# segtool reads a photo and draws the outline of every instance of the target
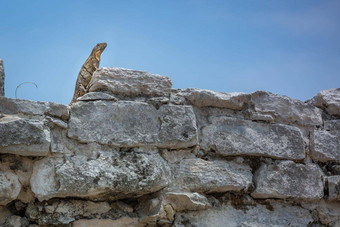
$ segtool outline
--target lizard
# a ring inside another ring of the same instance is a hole
[[[100,57],[107,45],[107,43],[103,42],[105,43],[98,43],[93,49],[90,55],[82,66],[77,78],[76,82],[74,95],[69,105],[72,105],[77,99],[78,98],[84,95],[88,90],[88,85],[91,80],[94,73],[99,66],[100,61]]]

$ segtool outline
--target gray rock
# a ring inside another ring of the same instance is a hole
[[[236,110],[241,110],[245,105],[249,104],[250,100],[250,95],[243,93],[231,93],[217,92],[208,90],[198,89],[186,89],[184,90],[180,90],[177,94],[178,96],[182,96],[186,98],[190,103],[198,107],[211,107],[224,108]]]
[[[72,106],[69,124],[68,136],[83,142],[96,142],[104,144],[127,147],[131,147],[151,145],[160,147],[179,148],[189,147],[197,144],[197,130],[194,113],[191,106],[180,106],[164,105],[158,110],[150,104],[139,102],[122,101],[118,102],[98,101],[93,102],[80,102],[76,103]]]
[[[339,117],[340,115],[340,88],[333,88],[335,89],[324,90],[320,92],[312,99],[312,103],[316,106],[326,110],[329,114],[335,116]]]
[[[102,92],[89,92],[82,96],[77,99],[77,101],[87,101],[104,100],[110,100],[117,101],[117,98],[109,94]]]
[[[324,175],[318,165],[310,163],[305,165],[303,164],[297,164],[292,161],[278,161],[272,164],[264,164],[259,168],[254,176],[256,187],[255,191],[251,195],[255,198],[277,198],[284,199],[288,198],[299,199],[321,199],[324,194],[324,184],[323,179]]]
[[[158,147],[165,148],[182,148],[194,146],[198,143],[198,135],[196,123],[195,115],[191,106],[184,106],[166,105],[162,105],[158,111],[159,117],[161,124],[159,134],[159,143]]]
[[[97,200],[114,199],[118,199],[132,197],[136,197],[160,190],[168,185],[169,168],[164,160],[156,153],[151,152],[147,153],[142,153],[137,151],[123,152],[113,151],[109,153],[101,152],[97,153],[99,157],[95,159],[88,159],[87,157],[78,155],[73,157],[51,158],[45,158],[35,163],[31,179],[31,188],[35,195],[40,201],[49,199],[55,197],[73,197],[93,199]]]
[[[4,64],[2,59],[0,59],[0,96],[5,96],[4,86],[5,78],[4,68]]]
[[[186,211],[202,210],[207,209],[211,207],[211,205],[206,197],[198,193],[184,192],[169,192],[164,195],[164,199],[169,203],[171,204],[171,205],[177,212]]]
[[[238,191],[247,190],[252,184],[252,177],[251,168],[248,166],[225,161],[206,161],[202,159],[196,159],[184,159],[180,164],[177,171],[176,178],[176,183],[183,188],[194,192],[213,193],[217,192]]]
[[[312,136],[311,137],[311,156],[313,160],[325,162],[326,161],[333,160],[337,161],[340,160],[340,131],[333,131],[315,130]]]
[[[0,206],[5,205],[14,200],[17,198],[21,190],[21,185],[19,181],[18,176],[10,170],[4,171],[3,172],[0,168]]]
[[[53,225],[68,224],[76,219],[81,218],[91,217],[102,214],[106,213],[111,210],[111,208],[108,202],[97,202],[69,199],[71,200],[52,200],[47,203],[43,202],[35,202],[29,204],[26,210],[26,214],[29,219],[36,221],[41,225]]]
[[[316,208],[320,222],[325,225],[335,227],[339,226],[340,222],[340,205],[338,201],[328,201],[323,200],[318,204],[316,204]]]
[[[340,198],[340,175],[335,175],[337,176],[330,176],[326,179],[328,179],[328,181],[329,199],[332,200],[339,200]]]
[[[324,121],[324,130],[331,131],[340,131],[340,120],[326,120],[328,121]]]
[[[201,146],[206,149],[214,149],[219,154],[227,156],[232,155],[241,155],[264,156],[276,158],[282,158],[287,159],[300,160],[305,158],[304,143],[300,130],[296,127],[279,124],[268,124],[255,122],[222,116],[223,117],[210,117],[211,124],[203,128],[202,131]]]
[[[211,209],[198,212],[189,212],[176,215],[176,218],[173,226],[179,227],[192,226],[203,226],[226,227],[253,226],[257,227],[264,226],[273,226],[277,227],[282,226],[307,226],[313,222],[313,218],[309,211],[300,207],[287,205],[278,203],[270,204],[271,209],[269,209],[264,205],[257,204],[256,206],[246,206],[242,209],[238,209],[230,205],[225,205],[219,209]]]
[[[44,115],[44,114],[53,116],[61,118],[65,120],[69,118],[69,113],[68,106],[63,105],[61,104],[50,102],[45,102],[26,100],[8,98],[4,97],[0,97],[0,113],[7,114],[16,114],[20,113],[32,115]]]
[[[0,119],[0,153],[9,153],[22,155],[27,156],[45,156],[48,154],[50,146],[50,132],[48,128],[44,126],[43,121],[31,119],[26,119],[11,115],[8,115]]]
[[[138,218],[128,217],[122,217],[120,218],[115,220],[107,219],[92,219],[88,220],[86,219],[82,219],[74,221],[72,226],[75,227],[91,227],[95,226],[100,227],[110,227],[108,226],[115,227],[128,227],[126,226],[133,227],[138,227],[142,226],[139,223]]]
[[[126,69],[120,68],[108,68],[104,67],[104,68],[99,69],[95,72],[89,85],[89,91],[92,92],[108,92],[108,93],[126,96],[169,96],[172,83],[169,77],[153,74],[146,72]]]
[[[296,123],[302,125],[312,126],[317,125],[322,125],[322,111],[314,106],[310,104],[302,102],[298,100],[294,100],[288,97],[276,95],[268,92],[258,91],[251,94],[251,101],[254,106],[256,112],[266,115],[271,115],[277,122],[290,123]]]

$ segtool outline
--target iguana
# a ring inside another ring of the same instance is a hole
[[[84,95],[88,90],[88,85],[94,73],[99,66],[100,61],[100,57],[107,45],[107,43],[98,43],[93,49],[90,55],[83,65],[78,75],[75,87],[75,91],[72,100],[69,105],[70,105],[76,101],[78,97],[80,97]]]

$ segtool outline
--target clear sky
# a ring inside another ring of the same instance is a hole
[[[17,93],[18,98],[45,101],[51,101],[68,104],[73,95],[76,78],[81,67],[97,42],[107,42],[108,46],[102,55],[101,67],[122,67],[169,76],[173,82],[173,88],[199,88],[227,92],[253,92],[257,90],[263,90],[305,101],[313,97],[318,91],[340,86],[340,0],[236,0],[232,1],[198,0],[141,1],[67,0],[0,0],[0,56],[5,62],[5,91],[7,97],[14,97],[16,86],[27,81],[37,83],[38,89],[30,84],[21,85]]]

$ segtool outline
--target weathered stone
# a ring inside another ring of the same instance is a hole
[[[9,171],[12,172],[12,170],[17,177],[21,185],[21,190],[19,194],[16,199],[21,201],[25,203],[27,203],[35,199],[33,196],[33,194],[30,189],[30,179],[33,167],[33,161],[27,157],[20,156],[7,154],[5,155],[1,155],[0,161],[0,168],[1,168],[5,171],[6,171],[10,169],[13,169]]]
[[[21,185],[19,181],[18,176],[11,171],[10,170],[4,171],[3,172],[0,168],[0,206],[5,205],[12,201],[16,199],[19,194],[21,189]]]
[[[319,204],[317,204],[316,208],[320,222],[325,225],[335,227],[339,226],[340,222],[340,205],[338,201],[333,201],[331,202],[322,200]]]
[[[194,113],[191,106],[180,106],[164,105],[158,111],[150,104],[139,102],[122,101],[118,102],[98,101],[93,102],[81,102],[75,103],[72,107],[69,125],[68,136],[83,142],[96,142],[104,144],[128,147],[132,147],[150,145],[167,148],[178,148],[189,147],[197,144],[197,130]]]
[[[184,106],[166,105],[162,105],[158,111],[161,124],[159,134],[159,143],[158,147],[171,148],[180,148],[193,146],[198,143],[198,137],[195,115],[191,106]]]
[[[0,206],[0,226],[3,226],[7,219],[7,218],[11,216],[11,212],[9,211],[7,207],[3,206]]]
[[[311,156],[313,160],[325,162],[326,161],[333,160],[337,161],[340,160],[340,131],[333,131],[315,130],[313,135],[311,138]]]
[[[196,159],[185,159],[181,162],[176,175],[177,182],[182,188],[190,190],[190,191],[208,193],[247,190],[252,184],[252,177],[251,168],[248,166],[225,161],[206,161],[202,159]]]
[[[5,96],[4,85],[5,79],[4,66],[3,61],[4,60],[0,59],[0,97],[3,96]]]
[[[278,122],[291,123],[296,123],[302,125],[322,125],[322,111],[314,106],[310,104],[302,102],[298,100],[294,100],[285,96],[280,96],[268,92],[258,91],[251,94],[251,101],[255,108],[255,111],[261,114],[270,115]]]
[[[50,132],[48,128],[44,125],[42,121],[31,119],[26,119],[11,115],[8,115],[0,119],[0,153],[7,153],[18,154],[26,156],[33,155],[40,156],[44,156],[48,154],[50,145]]]
[[[335,89],[324,90],[320,92],[314,97],[313,96],[312,103],[316,106],[324,109],[331,115],[336,116],[340,116],[340,88],[333,88]]]
[[[64,119],[68,119],[69,115],[69,113],[68,106],[56,103],[50,102],[45,102],[26,100],[8,98],[4,97],[0,97],[0,113],[7,114],[16,114],[20,113],[32,115],[44,115],[44,114],[53,116],[58,117]]]
[[[217,92],[208,90],[198,89],[187,89],[178,91],[177,95],[185,97],[190,103],[198,107],[211,107],[224,108],[236,110],[241,110],[245,105],[249,104],[250,100],[250,95],[243,93],[231,93]]]
[[[192,226],[222,226],[226,227],[249,226],[307,226],[313,222],[313,218],[309,211],[297,206],[292,206],[276,203],[270,205],[271,209],[268,209],[265,205],[246,206],[242,209],[238,209],[230,205],[225,205],[219,209],[211,209],[198,212],[189,212],[176,215],[176,218],[173,226],[179,227]]]
[[[255,122],[222,116],[223,117],[210,117],[211,124],[203,128],[202,131],[201,146],[206,149],[213,149],[219,154],[227,156],[232,155],[242,155],[263,156],[286,159],[300,160],[305,158],[304,143],[300,130],[296,127],[279,124],[268,124]]]
[[[324,130],[331,131],[340,131],[340,120],[327,120],[329,121],[324,121]]]
[[[141,226],[139,224],[138,218],[123,217],[116,220],[106,219],[95,219],[85,220],[87,219],[82,220],[78,220],[73,222],[73,227],[94,227],[92,226],[101,227],[127,227],[125,226],[133,227],[137,227]]]
[[[186,210],[190,211],[199,210],[203,210],[211,207],[211,205],[206,197],[198,193],[182,192],[167,192],[164,197],[178,213],[179,212]]]
[[[279,198],[283,199],[287,198],[300,199],[320,199],[323,197],[324,185],[323,179],[324,175],[318,165],[310,163],[305,165],[303,164],[297,164],[292,161],[277,161],[272,164],[264,164],[259,168],[254,176],[256,187],[255,191],[251,195],[255,198]]]
[[[158,221],[163,219],[167,219],[167,213],[165,209],[164,208],[164,202],[162,198],[157,196],[149,196],[145,198],[140,199],[138,205],[136,209],[139,217],[140,217],[139,221],[145,225],[150,224],[148,225],[155,226]]]
[[[38,222],[43,225],[50,224],[55,224],[53,225],[62,224],[68,224],[73,221],[77,218],[94,217],[98,216],[102,214],[106,213],[112,209],[108,203],[109,202],[95,202],[79,200],[74,200],[72,199],[67,201],[63,200],[52,200],[46,203],[37,202],[33,203],[30,203],[26,210],[26,214],[30,219]]]
[[[158,154],[153,152],[143,153],[138,151],[122,152],[113,151],[109,153],[103,152],[98,153],[98,158],[90,160],[85,156],[78,155],[73,157],[53,158],[45,158],[35,163],[31,180],[31,187],[36,196],[40,201],[56,197],[73,197],[93,199],[99,200],[104,199],[118,199],[130,197],[134,197],[154,192],[160,190],[168,185],[168,179],[170,172],[169,168],[165,162]]]
[[[82,96],[77,99],[77,101],[87,101],[104,100],[108,100],[117,101],[117,98],[109,94],[102,92],[89,92]]]
[[[91,92],[108,92],[108,93],[126,96],[169,96],[172,83],[169,77],[153,74],[146,72],[126,69],[120,68],[108,68],[104,67],[104,68],[99,69],[95,72],[89,85],[90,89],[88,90]]]
[[[340,198],[340,175],[335,175],[337,176],[330,176],[326,179],[328,179],[328,181],[329,199],[332,200],[339,200]]]

